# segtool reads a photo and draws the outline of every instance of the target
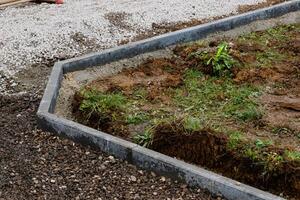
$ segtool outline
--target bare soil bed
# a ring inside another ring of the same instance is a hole
[[[150,58],[133,68],[125,68],[119,73],[97,79],[87,84],[75,93],[72,106],[73,114],[77,121],[97,129],[139,144],[170,156],[205,167],[229,177],[277,194],[287,195],[300,199],[300,88],[300,24],[289,24],[232,38],[210,39],[177,46],[168,51],[168,56],[162,56],[158,58]]]

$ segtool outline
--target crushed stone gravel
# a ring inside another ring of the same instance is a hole
[[[211,197],[211,195],[200,189],[193,189],[182,183],[170,180],[169,178],[159,176],[153,172],[148,172],[138,169],[132,165],[96,150],[76,144],[69,140],[60,138],[52,134],[43,132],[36,127],[36,120],[35,113],[41,98],[41,92],[34,91],[17,95],[3,96],[0,93],[0,199],[10,200],[35,199],[98,199],[106,200],[111,199],[115,200],[120,199],[143,199],[147,200],[156,199],[164,199],[175,200],[183,199],[208,200],[223,199],[220,197]]]

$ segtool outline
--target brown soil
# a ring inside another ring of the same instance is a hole
[[[114,26],[120,29],[131,30],[133,30],[130,24],[129,25],[126,21],[129,16],[129,14],[124,12],[112,12],[110,13],[106,13],[104,17]]]
[[[263,117],[257,121],[243,124],[230,122],[229,127],[237,130],[241,129],[245,131],[248,138],[272,139],[275,144],[264,150],[273,152],[277,155],[283,155],[285,149],[300,151],[299,140],[300,127],[299,120],[300,116],[299,109],[300,102],[299,55],[299,32],[290,30],[289,34],[291,39],[287,41],[269,39],[267,46],[254,41],[244,42],[231,38],[227,38],[231,47],[230,54],[239,63],[230,70],[235,84],[239,85],[246,84],[261,85],[267,88],[259,98],[259,103],[263,105],[264,109]],[[187,133],[179,122],[174,124],[163,124],[155,128],[151,148],[164,154],[206,167],[224,175],[255,186],[262,189],[271,191],[277,194],[284,193],[300,199],[300,174],[299,163],[293,162],[284,163],[278,168],[266,172],[265,166],[261,163],[254,162],[249,158],[227,148],[228,135],[207,129],[197,132]],[[126,96],[130,98],[136,90],[141,88],[145,89],[147,104],[138,105],[141,111],[150,112],[162,110],[170,115],[174,115],[176,107],[172,107],[170,95],[167,89],[176,88],[183,84],[183,76],[187,68],[198,69],[208,76],[212,76],[212,66],[201,65],[201,58],[189,56],[193,53],[198,51],[215,52],[221,40],[212,40],[205,43],[195,43],[177,46],[173,50],[174,55],[172,59],[162,58],[153,58],[147,60],[136,68],[123,69],[120,73],[96,80],[85,86],[88,90],[92,89],[104,93],[122,92]],[[73,104],[74,114],[79,121],[100,130],[131,140],[135,133],[145,129],[147,123],[140,124],[135,126],[126,124],[123,119],[111,120],[109,113],[107,117],[99,117],[99,113],[93,113],[87,121],[84,113],[78,109],[83,98],[78,91],[75,96]],[[268,52],[272,46],[276,46],[275,50],[282,54],[286,55],[285,59],[260,64],[257,55],[264,52]],[[286,132],[273,133],[274,127]],[[219,98],[224,100],[224,94],[220,94]],[[256,32],[259,37],[265,32]]]
[[[162,58],[163,59],[149,59],[137,68],[124,69],[121,73],[101,79],[97,79],[85,87],[88,89],[93,89],[102,92],[111,92],[122,91],[125,95],[130,95],[137,89],[141,87],[145,88],[147,92],[147,99],[152,101],[152,105],[146,105],[141,109],[146,111],[155,109],[159,107],[157,101],[157,100],[161,100],[167,104],[169,97],[164,94],[165,90],[170,87],[175,87],[182,83],[181,77],[183,70],[182,64],[171,60]],[[87,121],[84,114],[78,109],[83,99],[80,92],[76,92],[73,101],[73,112],[78,120],[92,127],[122,137],[128,137],[130,133],[127,126],[120,120],[111,120],[110,114],[106,115],[99,120],[99,114],[93,112]],[[177,69],[172,67],[177,65]]]
[[[140,66],[137,69],[133,68],[123,70],[122,73],[102,79],[99,79],[91,83],[90,86],[99,91],[104,92],[120,91],[124,91],[124,93],[129,94],[138,86],[142,87],[146,87],[149,92],[154,92],[151,90],[156,88],[161,89],[171,87],[176,87],[181,82],[180,69],[173,69],[174,72],[167,72],[168,67],[181,66],[181,63],[175,63],[179,61],[174,61],[167,59],[161,58],[163,59],[150,59],[145,62]]]
[[[230,151],[226,148],[228,137],[223,134],[219,134],[209,129],[198,132],[188,132],[180,126],[180,122],[175,122],[177,123],[158,126],[155,130],[153,141],[151,148],[155,150],[170,156],[203,166],[230,177],[236,180],[250,184],[262,189],[271,191],[277,193],[279,189],[282,190],[296,193],[300,190],[299,185],[300,172],[299,167],[297,170],[297,163],[293,163],[285,165],[279,170],[274,171],[266,176],[259,175],[264,169],[263,165],[258,163],[254,164],[248,157],[242,157],[234,152]]]
[[[222,162],[226,161],[226,147],[227,137],[221,134],[217,135],[210,130],[203,130],[200,132],[194,132],[190,133],[180,126],[178,126],[179,122],[173,124],[161,125],[157,127],[154,135],[153,142],[151,146],[152,149],[160,152],[167,155],[188,161],[189,162],[201,165],[204,165],[209,168],[223,165]]]

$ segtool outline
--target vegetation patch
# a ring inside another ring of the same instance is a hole
[[[125,69],[117,74],[96,80],[88,84],[75,94],[73,104],[74,115],[78,121],[87,125],[134,142],[140,145],[183,160],[206,167],[230,177],[276,193],[281,193],[298,197],[300,193],[300,123],[299,119],[300,97],[300,24],[279,26],[265,31],[254,32],[235,38],[214,39],[205,41],[199,41],[177,46],[173,48],[172,58],[152,58],[146,60],[136,68]]]

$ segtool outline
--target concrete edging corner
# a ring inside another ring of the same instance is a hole
[[[127,160],[133,164],[143,169],[152,170],[164,175],[181,180],[192,186],[196,186],[207,189],[212,193],[217,194],[222,194],[226,199],[273,200],[281,200],[282,198],[222,176],[199,167],[181,161],[113,136],[60,117],[53,114],[62,79],[64,74],[70,72],[84,69],[95,66],[103,65],[107,63],[122,59],[131,57],[148,52],[164,48],[171,45],[200,39],[206,37],[207,35],[221,31],[226,31],[258,20],[262,20],[277,17],[292,12],[300,10],[300,0],[293,0],[266,8],[223,19],[197,26],[165,34],[144,40],[136,42],[95,53],[55,63],[37,113],[38,124],[42,129],[53,132],[84,144],[95,146],[101,150],[122,159]]]

